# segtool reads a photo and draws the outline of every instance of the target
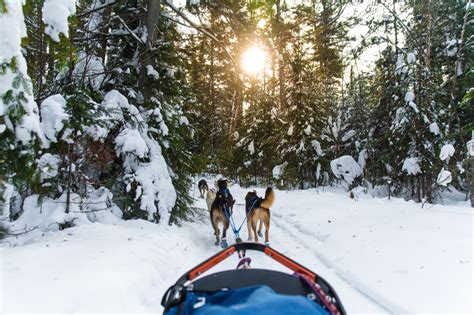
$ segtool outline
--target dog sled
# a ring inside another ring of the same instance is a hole
[[[342,315],[346,314],[343,306],[335,291],[329,283],[315,273],[268,246],[257,243],[235,243],[195,267],[180,277],[176,283],[167,290],[163,297],[161,302],[164,307],[164,314],[168,315],[211,314],[295,314]],[[246,268],[249,267],[250,258],[245,256],[246,251],[259,251],[290,269],[295,273],[290,274],[272,270]],[[217,272],[207,275],[202,274],[236,253],[241,259],[237,269]]]

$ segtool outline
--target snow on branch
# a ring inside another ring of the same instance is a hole
[[[68,24],[68,18],[76,13],[76,0],[46,0],[44,3],[42,11],[43,11],[43,20],[46,26],[45,29],[45,33],[50,36],[53,41],[57,42],[61,41],[59,35],[62,33],[65,37],[69,37]]]

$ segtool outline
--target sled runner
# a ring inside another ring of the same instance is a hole
[[[181,314],[317,314],[321,315],[332,314],[342,315],[346,314],[342,304],[336,293],[329,283],[315,273],[273,249],[267,246],[256,243],[235,243],[192,269],[179,278],[177,282],[166,291],[161,302],[164,307],[164,314],[168,315]],[[294,275],[272,270],[240,268],[240,266],[248,264],[250,259],[246,258],[239,264],[238,269],[223,271],[200,277],[208,270],[237,252],[241,253],[249,250],[260,251],[293,271]]]

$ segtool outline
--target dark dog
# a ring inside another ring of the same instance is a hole
[[[213,202],[210,211],[211,221],[216,239],[215,245],[219,245],[219,242],[221,243],[221,247],[227,247],[226,236],[226,232],[229,227],[229,218],[232,214],[233,206],[235,202],[227,187],[227,181],[222,179],[217,181],[217,184],[219,189]],[[219,235],[220,232],[218,226],[219,222],[222,222],[223,226],[222,238],[221,242],[220,242]]]
[[[202,179],[198,182],[198,187],[200,194],[201,198],[204,198],[205,193],[209,190],[208,184],[207,184],[206,180]]]
[[[248,192],[245,198],[246,204],[247,224],[249,236],[249,240],[251,240],[251,230],[253,230],[255,241],[258,242],[258,236],[263,237],[261,232],[262,228],[262,221],[265,226],[265,243],[268,244],[269,240],[268,236],[270,224],[270,208],[273,204],[275,199],[275,194],[271,187],[267,187],[265,194],[265,198],[258,197],[255,191],[251,192]],[[257,231],[256,227],[259,220],[260,224],[258,230],[258,234],[257,236]]]

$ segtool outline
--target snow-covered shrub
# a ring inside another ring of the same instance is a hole
[[[37,162],[38,170],[40,173],[40,178],[43,183],[46,179],[50,179],[56,177],[58,174],[59,164],[61,161],[60,157],[57,155],[53,155],[49,153],[44,153]]]
[[[406,172],[410,175],[416,176],[422,172],[420,165],[420,159],[417,157],[411,157],[406,159],[405,158],[402,168],[402,170]]]
[[[356,161],[351,156],[345,155],[331,161],[330,165],[333,173],[336,178],[344,180],[350,187],[354,180],[358,177],[362,176],[363,172],[362,169]]]
[[[17,220],[7,225],[10,231],[14,233],[29,231],[36,229],[43,231],[56,231],[67,227],[96,222],[104,223],[108,224],[117,222],[122,216],[122,212],[112,201],[113,195],[108,189],[104,188],[95,189],[89,186],[87,199],[82,198],[78,194],[72,193],[69,197],[71,201],[68,206],[66,193],[62,194],[59,198],[55,199],[47,197],[40,199],[38,195],[31,195],[24,200],[23,207],[23,212]]]
[[[32,83],[27,71],[26,61],[21,51],[21,39],[27,35],[22,6],[23,1],[11,0],[2,0],[0,14],[0,195],[12,185],[18,186],[32,183],[36,179],[31,175],[34,171],[34,152],[33,148],[35,143],[45,141],[40,125],[39,112],[38,107],[34,100]]]
[[[147,124],[147,118],[156,114],[153,110],[150,116],[143,117],[136,107],[130,104],[124,96],[117,91],[112,91],[107,94],[104,102],[113,108],[120,108],[124,114],[131,114],[134,120],[123,126],[121,130],[114,140],[116,153],[122,159],[124,174],[122,179],[126,187],[127,192],[134,190],[134,201],[139,202],[139,209],[146,213],[146,218],[151,221],[162,222],[168,223],[171,212],[175,204],[177,196],[173,185],[169,168],[163,156],[162,149],[157,140],[153,138]]]

